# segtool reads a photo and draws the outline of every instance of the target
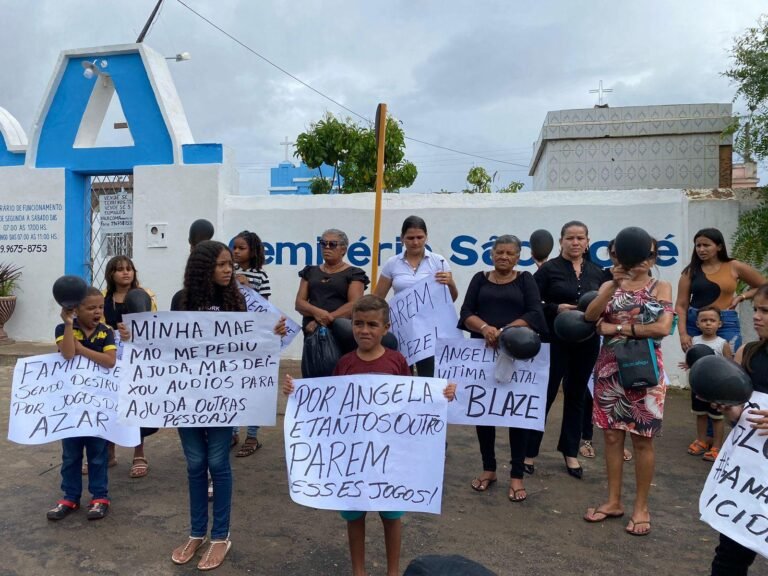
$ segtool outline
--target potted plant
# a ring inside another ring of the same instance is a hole
[[[2,263],[0,266],[0,345],[14,342],[8,336],[3,328],[5,324],[10,318],[15,308],[16,302],[15,289],[21,276],[21,268],[8,263]]]

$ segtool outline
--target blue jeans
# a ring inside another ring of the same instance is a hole
[[[740,324],[737,312],[734,310],[724,310],[720,312],[722,325],[717,332],[717,336],[721,337],[726,340],[729,344],[734,355],[742,343],[742,336],[740,330]],[[689,306],[686,326],[688,334],[690,337],[701,335],[701,332],[696,325],[698,309]]]
[[[247,438],[256,438],[259,430],[261,426],[247,426]],[[239,435],[239,427],[232,427],[232,437]]]
[[[88,487],[93,499],[108,499],[108,461],[107,440],[95,437],[77,437],[62,439],[61,488],[64,494],[64,499],[79,504],[82,492],[82,475],[83,449],[85,449],[88,462]]]
[[[192,428],[179,428],[178,431],[187,463],[191,529],[190,537],[202,537],[207,534],[208,524],[208,471],[213,481],[214,492],[213,505],[213,520],[210,539],[221,540],[229,536],[232,489],[233,482],[229,456],[232,427],[222,427]]]

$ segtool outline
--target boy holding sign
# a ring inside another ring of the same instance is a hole
[[[62,439],[61,488],[65,495],[47,514],[48,519],[54,521],[60,520],[79,508],[79,503],[82,490],[82,479],[81,470],[84,448],[89,462],[88,487],[92,497],[87,516],[90,521],[103,518],[109,510],[107,462],[108,464],[108,440],[96,437],[75,437]],[[63,322],[57,326],[55,332],[56,342],[63,357],[68,360],[76,355],[80,355],[105,368],[114,368],[116,361],[116,346],[112,329],[100,322],[104,309],[104,297],[97,288],[89,287],[84,300],[74,309],[62,308],[61,315]]]
[[[403,355],[382,345],[382,340],[389,330],[389,307],[385,299],[372,295],[365,295],[354,303],[352,310],[352,325],[354,338],[357,344],[357,349],[341,357],[334,370],[333,376],[368,374],[384,374],[410,376],[410,369]],[[347,528],[353,572],[353,576],[365,576],[365,527],[366,511],[341,511],[341,515],[347,522]],[[386,554],[387,558],[387,576],[400,576],[399,566],[401,542],[401,519],[403,512],[388,511],[379,512],[384,528]],[[287,395],[294,392],[293,378],[287,374],[282,391]],[[444,396],[449,400],[453,400],[456,384],[449,384],[444,391]]]

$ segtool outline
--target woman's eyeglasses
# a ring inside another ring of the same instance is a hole
[[[340,246],[340,242],[336,241],[331,241],[321,240],[320,243],[321,246],[327,248],[331,249],[335,249]]]

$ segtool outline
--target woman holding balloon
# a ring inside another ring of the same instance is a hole
[[[655,460],[653,438],[661,431],[666,388],[660,340],[670,333],[674,316],[671,285],[648,275],[656,261],[656,243],[643,229],[627,227],[616,236],[615,249],[619,265],[612,269],[613,279],[600,287],[599,293],[586,309],[585,320],[597,323],[597,332],[605,338],[597,362],[593,409],[595,425],[604,430],[606,464],[608,480],[608,497],[605,502],[588,510],[584,517],[587,522],[595,523],[623,516],[622,491],[623,448],[626,432],[630,433],[635,453],[636,495],[632,515],[624,531],[631,535],[644,536],[651,532],[651,520],[648,505],[648,498],[654,471]],[[655,366],[654,374],[644,374],[645,383],[630,378],[637,366]],[[647,358],[638,357],[637,362],[625,355],[628,350],[642,351],[644,345]],[[624,360],[619,362],[620,351]]]
[[[470,332],[472,338],[484,338],[487,347],[497,348],[502,332],[513,327],[526,327],[540,334],[546,334],[547,330],[538,289],[530,272],[514,270],[520,258],[521,241],[513,235],[502,235],[495,240],[491,253],[494,268],[490,271],[480,271],[472,278],[461,307],[459,327]],[[510,482],[508,496],[511,502],[521,502],[528,497],[523,484],[525,454],[528,430],[520,428],[508,428],[511,454]],[[476,426],[484,471],[471,482],[473,490],[484,492],[497,481],[495,449],[495,426]]]
[[[570,221],[562,227],[560,237],[560,255],[542,264],[534,276],[543,301],[543,307],[550,334],[550,373],[548,383],[546,410],[548,414],[562,382],[564,392],[563,419],[557,448],[563,455],[567,473],[579,480],[583,472],[577,458],[581,436],[581,419],[585,393],[599,349],[599,337],[594,333],[585,340],[578,342],[564,340],[554,332],[554,323],[558,315],[575,310],[581,297],[599,288],[604,279],[604,271],[588,258],[589,236],[587,225],[578,221]],[[534,460],[538,455],[543,433],[532,430],[528,435],[525,468],[531,475],[534,471]]]

